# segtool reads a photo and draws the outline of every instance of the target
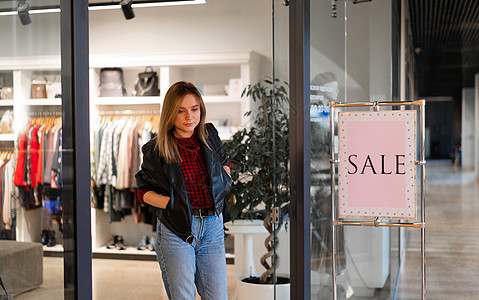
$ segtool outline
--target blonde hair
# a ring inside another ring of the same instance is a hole
[[[209,147],[206,141],[208,136],[205,127],[206,109],[203,100],[199,91],[191,82],[180,81],[173,84],[168,90],[164,100],[157,132],[156,141],[156,146],[159,152],[160,157],[163,157],[167,163],[173,163],[182,161],[178,150],[177,141],[174,135],[174,123],[176,119],[180,105],[185,96],[191,94],[198,100],[200,107],[200,121],[196,128],[197,135],[200,141]]]

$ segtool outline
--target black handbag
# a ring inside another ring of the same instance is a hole
[[[158,89],[159,82],[157,74],[151,67],[146,67],[145,72],[139,73],[137,81],[135,85],[136,96],[159,96],[159,87]]]
[[[102,68],[100,71],[100,97],[120,97],[126,95],[126,91],[124,83],[123,72],[121,68]]]

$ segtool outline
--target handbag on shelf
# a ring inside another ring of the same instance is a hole
[[[159,83],[159,80],[156,72],[153,71],[152,67],[146,67],[144,72],[138,74],[138,78],[136,82],[135,87],[136,96],[159,96],[159,91],[158,87]]]
[[[47,83],[47,79],[44,75],[42,79],[32,79],[31,88],[31,96],[29,96],[33,99],[46,99],[47,97],[47,91],[46,87]]]
[[[100,97],[121,97],[126,95],[126,90],[124,84],[123,72],[121,68],[102,68],[100,71]]]
[[[0,99],[13,99],[13,87],[3,87],[1,90],[0,95]]]

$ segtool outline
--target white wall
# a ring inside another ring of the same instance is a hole
[[[474,88],[462,88],[462,110],[461,133],[462,167],[471,169],[474,168],[474,156],[475,154],[474,149],[475,147],[474,142],[475,120],[475,107]]]
[[[56,13],[40,15],[31,15],[32,24],[23,26],[17,16],[0,16],[0,57],[21,56],[56,55],[60,55],[60,15]]]

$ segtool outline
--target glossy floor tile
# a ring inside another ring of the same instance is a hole
[[[451,299],[479,299],[479,189],[472,172],[455,167],[447,161],[432,162],[428,162],[426,172],[426,299],[446,300]],[[400,278],[397,299],[405,300],[410,299],[421,299],[421,275],[420,230],[409,229],[409,237],[405,264]]]
[[[110,259],[93,259],[92,264],[93,290],[93,299],[100,300],[120,299],[143,300],[145,299],[158,300],[168,299],[161,278],[161,274],[157,261],[151,261],[122,260]],[[57,300],[64,299],[63,284],[63,259],[55,257],[44,257],[44,284],[33,290],[15,297],[14,299],[23,300],[39,299],[50,300]],[[228,279],[228,291],[231,300],[236,283],[234,279],[234,265],[227,265]]]

